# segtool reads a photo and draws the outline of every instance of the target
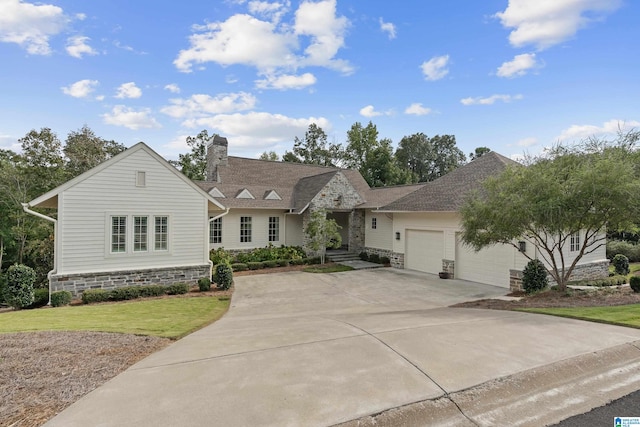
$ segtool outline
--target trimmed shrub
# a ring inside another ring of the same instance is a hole
[[[259,262],[251,261],[252,262],[247,262],[247,265],[250,270],[256,270],[264,268],[264,266],[263,262]]]
[[[278,266],[279,265],[277,260],[270,260],[266,261],[263,261],[264,267],[265,268],[273,268]]]
[[[632,276],[629,281],[630,286],[632,290],[636,293],[640,293],[640,276]]]
[[[198,280],[198,284],[199,290],[201,292],[211,291],[211,281],[208,277],[203,277]]]
[[[53,307],[57,307],[69,305],[72,299],[72,294],[68,291],[55,291],[57,292],[52,292],[51,297],[51,304]]]
[[[279,259],[281,260],[277,260],[278,266],[283,267],[288,267],[290,265],[290,261],[286,259]]]
[[[245,263],[235,263],[231,264],[232,271],[244,271],[248,270],[249,266]],[[215,274],[214,275],[215,277]]]
[[[209,256],[214,265],[218,264],[222,262],[229,262],[232,258],[230,254],[225,251],[224,248],[217,248],[219,249],[214,249],[210,250],[210,252]]]
[[[570,285],[583,286],[617,286],[626,283],[626,276],[622,275],[616,275],[601,279],[573,281],[569,283]]]
[[[174,284],[166,286],[166,294],[169,295],[174,295],[185,294],[189,292],[190,288],[188,284],[184,283],[174,283]]]
[[[390,265],[391,261],[389,257],[385,256],[381,257],[380,258],[380,263],[384,265]]]
[[[39,308],[44,306],[48,304],[49,300],[49,292],[48,288],[38,288],[34,290],[34,302],[27,307],[25,307],[30,309]]]
[[[543,263],[539,259],[535,259],[528,262],[523,271],[522,283],[524,291],[528,294],[534,293],[545,289],[548,285],[547,271]]]
[[[291,265],[301,265],[306,263],[307,258],[297,258],[299,259],[294,259],[290,260]]]
[[[365,251],[359,253],[359,256],[362,261],[368,261],[369,259],[369,255]]]
[[[321,262],[321,257],[312,257],[310,258],[306,258],[304,263],[309,265],[320,264]]]
[[[369,256],[369,262],[376,263],[381,263],[380,256],[377,254],[374,253]]]
[[[85,290],[82,294],[81,298],[83,303],[86,304],[108,301],[110,296],[110,292],[106,290],[102,289],[88,289],[90,290]]]
[[[615,273],[621,275],[626,275],[630,273],[629,265],[629,261],[628,257],[622,254],[617,254],[612,258],[612,263],[615,269]]]
[[[109,291],[109,299],[113,301],[120,301],[127,300],[136,299],[140,297],[140,287],[136,286],[130,286],[126,287],[121,287],[113,289]]]
[[[166,290],[164,286],[160,285],[145,285],[139,287],[139,292],[141,297],[150,297],[161,296],[165,294]]]
[[[16,309],[27,307],[34,302],[34,290],[33,286],[36,279],[36,273],[32,268],[21,264],[16,264],[9,267],[7,271],[7,282],[5,288],[5,302]]]
[[[231,266],[227,263],[221,263],[216,266],[215,280],[218,285],[218,287],[224,290],[228,289],[232,286],[233,282],[233,272]]]
[[[624,255],[628,258],[629,262],[640,262],[640,245],[632,243],[627,241],[615,240],[611,240],[607,242],[606,249],[606,255],[608,259],[612,260],[616,254],[620,254]]]

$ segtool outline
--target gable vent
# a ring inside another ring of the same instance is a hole
[[[216,187],[215,187],[209,191],[209,193],[212,197],[217,198],[225,198],[225,195]]]
[[[264,199],[267,200],[283,200],[275,190],[270,190],[265,193]]]
[[[250,193],[248,189],[244,188],[246,189],[242,189],[236,196],[236,198],[241,199],[255,199],[255,197]]]

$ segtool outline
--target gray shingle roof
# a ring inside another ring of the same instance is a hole
[[[443,212],[458,211],[468,194],[475,190],[480,190],[484,180],[491,176],[497,175],[511,165],[518,165],[520,164],[495,152],[490,152],[471,162],[458,168],[434,181],[426,183],[423,187],[379,209],[389,211]]]
[[[403,185],[371,188],[366,194],[366,202],[358,207],[362,208],[379,208],[386,205],[419,189],[425,186],[427,183],[417,183],[419,184]]]

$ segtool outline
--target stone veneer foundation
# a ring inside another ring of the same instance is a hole
[[[88,289],[111,289],[128,286],[155,285],[168,285],[176,283],[186,283],[190,285],[197,284],[198,279],[211,276],[211,266],[207,265],[167,268],[94,273],[62,275],[54,275],[49,278],[52,291],[66,290],[77,296]]]
[[[609,260],[604,260],[576,266],[570,278],[570,281],[599,279],[608,277]],[[523,291],[522,282],[522,270],[510,270],[510,290],[515,291]],[[549,277],[551,285],[555,284],[555,281]]]

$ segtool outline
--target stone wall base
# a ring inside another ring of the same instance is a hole
[[[128,286],[155,285],[168,285],[176,283],[186,283],[190,285],[197,284],[198,279],[205,277],[210,277],[211,271],[210,264],[206,265],[137,270],[60,275],[51,275],[50,282],[52,291],[65,290],[71,292],[74,296],[78,296],[87,289],[111,289]]]
[[[586,264],[577,265],[572,273],[570,279],[571,281],[584,280],[590,280],[604,278],[608,277],[609,260],[602,260]],[[523,291],[522,282],[522,270],[510,270],[510,291]],[[550,277],[550,285],[554,285],[555,281]]]

